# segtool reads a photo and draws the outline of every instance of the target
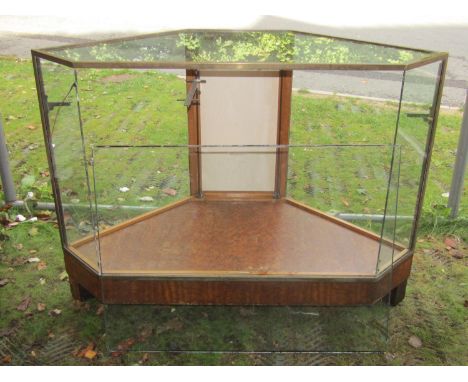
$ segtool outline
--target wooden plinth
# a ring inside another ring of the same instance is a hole
[[[188,199],[160,211],[156,211],[102,232],[100,236],[100,257],[102,274],[98,277],[94,241],[86,238],[74,244],[67,253],[67,268],[74,282],[106,303],[210,304],[326,305],[367,304],[375,302],[405,280],[409,274],[411,259],[401,248],[391,243],[380,241],[377,235],[287,199],[225,200],[216,197],[206,200]],[[402,255],[392,274],[378,263],[380,246],[380,258],[390,255],[394,248]],[[76,275],[76,268],[86,268],[88,275]]]

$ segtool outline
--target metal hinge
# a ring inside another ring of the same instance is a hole
[[[196,80],[186,81],[192,84],[191,85],[189,89],[189,90],[185,99],[178,99],[178,101],[184,101],[184,105],[187,107],[190,107],[194,101],[198,101],[199,100],[195,99],[195,95],[197,94],[197,90],[199,90],[199,88],[198,84],[202,83],[206,83],[206,80],[194,79]]]

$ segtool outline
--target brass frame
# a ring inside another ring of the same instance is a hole
[[[449,53],[443,52],[438,52],[401,46],[334,36],[290,30],[252,30],[192,29],[177,30],[133,36],[65,45],[55,47],[32,50],[34,56],[73,68],[122,68],[143,69],[160,68],[158,69],[217,70],[332,70],[370,70],[397,71],[408,70],[447,58]],[[311,64],[267,63],[226,63],[168,62],[152,62],[112,61],[105,62],[95,61],[78,61],[68,60],[51,53],[63,49],[84,47],[104,43],[111,43],[141,39],[167,35],[175,33],[204,32],[202,31],[239,33],[246,32],[290,32],[313,36],[328,38],[362,44],[368,44],[391,48],[407,50],[424,53],[428,53],[426,57],[403,64]]]

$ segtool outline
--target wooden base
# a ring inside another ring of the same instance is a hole
[[[80,280],[79,293],[73,296],[78,299],[87,297],[80,292],[86,290],[103,303],[110,304],[212,305],[299,305],[322,306],[365,305],[373,304],[379,301],[391,291],[406,281],[410,273],[412,256],[408,253],[395,264],[392,273],[388,273],[376,280],[349,281],[323,280],[270,280],[266,279],[252,280],[229,280],[183,279],[171,277],[159,278],[126,277],[110,276],[100,276],[93,270],[69,251],[65,249],[65,263],[68,274]]]
[[[96,243],[90,238],[81,240],[66,250],[66,265],[72,281],[72,291],[75,298],[83,298],[88,291],[105,303],[144,304],[309,305],[354,305],[375,303],[405,281],[409,274],[411,257],[397,245],[381,241],[377,235],[288,199],[224,200],[218,197],[204,200],[189,199],[122,224],[100,233],[101,276],[90,256]],[[401,253],[393,271],[384,267],[377,273],[380,247],[380,256],[395,249]]]

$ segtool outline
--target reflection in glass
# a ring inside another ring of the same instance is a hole
[[[302,64],[403,64],[426,57],[430,53],[411,49],[393,47],[297,32],[281,31],[187,31],[121,40],[93,44],[88,46],[52,49],[48,52],[72,61],[123,62],[160,62],[233,63],[279,63]]]

